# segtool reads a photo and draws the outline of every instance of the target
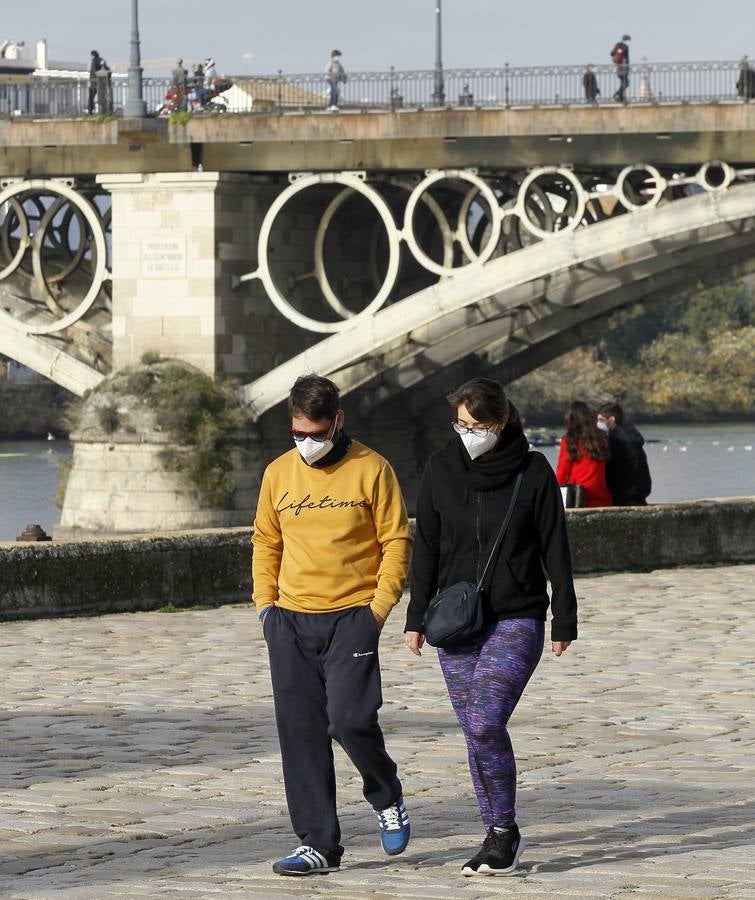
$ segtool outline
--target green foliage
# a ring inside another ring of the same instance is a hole
[[[673,295],[641,314],[626,320],[626,314],[620,314],[609,326],[601,341],[601,350],[611,362],[639,363],[643,349],[661,335],[680,332],[704,341],[712,334],[724,331],[732,331],[755,323],[755,301],[747,284],[741,280],[700,291],[688,291]]]
[[[683,306],[678,319],[678,329],[688,335],[702,341],[707,340],[710,335],[726,331],[732,331],[755,323],[755,303],[745,283],[740,281],[729,284],[720,285],[690,297]]]
[[[117,430],[120,423],[120,419],[117,406],[113,403],[109,403],[96,409],[96,413],[98,421],[101,427],[106,433],[111,434]]]
[[[185,127],[193,117],[192,111],[185,110],[183,111],[170,112],[169,119],[170,123],[173,124]]]
[[[152,351],[147,351],[142,354],[140,361],[143,366],[148,366],[153,365],[161,361],[162,358],[158,352]]]
[[[103,115],[105,114],[99,114],[94,117],[94,121],[98,124],[106,124],[111,122],[115,120],[115,116],[112,114]]]
[[[244,416],[231,393],[202,373],[176,363],[161,361],[125,373],[115,382],[114,389],[140,397],[155,414],[156,425],[183,447],[179,450],[166,450],[161,453],[162,464],[169,470],[184,472],[197,489],[205,504],[213,508],[227,508],[232,505],[234,489],[232,453],[238,442],[238,430],[244,423]]]

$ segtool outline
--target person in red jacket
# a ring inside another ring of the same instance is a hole
[[[606,437],[596,426],[594,416],[584,402],[576,401],[571,403],[567,409],[565,420],[566,432],[561,440],[556,472],[558,485],[578,484],[583,486],[585,505],[590,507],[612,506],[612,497],[607,487],[606,478],[606,461],[608,457],[608,445]]]

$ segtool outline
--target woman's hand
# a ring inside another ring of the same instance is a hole
[[[425,637],[422,633],[411,631],[407,631],[405,634],[405,643],[408,649],[416,656],[421,656],[421,648],[425,641]]]
[[[554,654],[559,657],[563,654],[570,645],[572,641],[552,641],[552,650]]]

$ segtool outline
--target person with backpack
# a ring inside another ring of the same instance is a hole
[[[347,76],[344,68],[341,62],[341,51],[336,49],[331,52],[331,57],[325,69],[325,78],[329,87],[329,104],[326,110],[334,112],[339,110],[339,101],[340,85],[347,82]]]
[[[619,84],[618,88],[614,95],[614,100],[622,103],[626,102],[626,93],[629,83],[629,47],[627,42],[632,39],[628,34],[624,34],[621,40],[615,44],[610,54],[611,58],[615,65]]]

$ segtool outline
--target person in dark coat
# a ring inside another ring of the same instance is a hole
[[[598,85],[597,79],[594,73],[592,64],[589,64],[584,72],[582,81],[585,99],[590,104],[597,104],[597,98],[600,93]]]
[[[98,81],[99,77],[98,73],[108,70],[107,64],[104,59],[100,56],[97,50],[90,51],[90,64],[88,88],[88,104],[87,108],[90,115],[94,112],[95,101],[98,91]]]
[[[627,42],[632,39],[628,34],[624,34],[621,41],[617,42],[614,46],[610,54],[612,60],[616,66],[616,71],[619,83],[619,86],[614,95],[614,99],[622,103],[626,101],[626,93],[629,83],[629,47]]]
[[[744,100],[748,100],[755,97],[755,72],[749,65],[747,59],[740,61],[739,68],[739,77],[736,83],[737,95]]]
[[[643,448],[644,438],[634,426],[625,422],[623,408],[617,403],[607,403],[600,407],[597,414],[597,426],[608,435],[609,457],[606,468],[606,479],[608,488],[613,498],[614,506],[636,506],[645,505],[652,488],[652,482],[646,455]]]
[[[553,469],[541,452],[530,452],[519,415],[498,381],[476,377],[447,396],[454,413],[452,440],[430,456],[422,477],[416,508],[416,533],[411,572],[411,594],[405,626],[405,644],[418,657],[425,639],[424,614],[436,593],[460,581],[477,582],[513,495],[518,473],[522,473],[520,489],[504,539],[490,567],[483,594],[484,628],[460,644],[437,650],[451,702],[466,739],[472,781],[486,835],[480,851],[461,868],[464,876],[507,875],[515,871],[525,842],[516,824],[516,765],[507,723],[542,656],[547,612],[550,605],[552,651],[560,657],[577,636],[577,607],[563,504]],[[546,572],[552,588],[548,595]]]

